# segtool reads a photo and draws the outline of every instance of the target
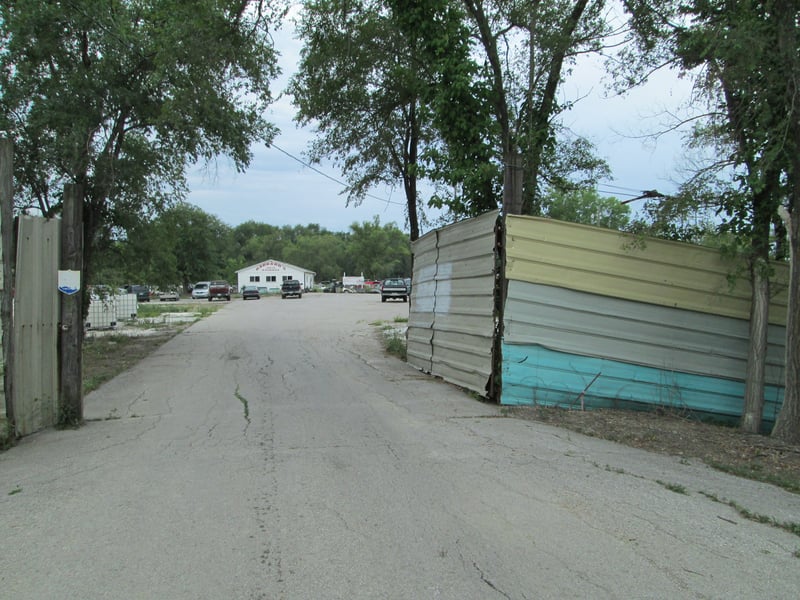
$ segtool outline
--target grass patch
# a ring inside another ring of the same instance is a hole
[[[194,307],[190,307],[185,305],[140,303],[137,308],[137,316],[140,318],[151,318],[160,316],[166,313],[178,313],[195,312]]]
[[[688,491],[683,485],[666,482],[660,480],[656,480],[656,483],[660,484],[665,488],[669,490],[679,494],[688,495]]]
[[[10,423],[3,417],[0,421],[0,451],[4,451],[13,446],[15,439]]]
[[[387,352],[400,358],[405,361],[407,358],[407,344],[405,338],[400,335],[396,332],[385,336],[385,347]]]
[[[612,467],[606,463],[605,468],[606,471],[618,474],[627,474],[625,470],[621,468],[616,467]]]
[[[223,305],[210,303],[199,305],[187,305],[168,303],[161,304],[145,303],[140,303],[137,309],[137,317],[143,319],[159,317],[166,313],[198,313],[201,318],[212,314],[218,310]]]
[[[716,461],[706,461],[709,466],[717,470],[740,477],[775,485],[793,493],[800,493],[800,482],[795,477],[787,476],[786,477],[766,471],[758,464],[742,465],[732,465]]]
[[[734,501],[722,499],[713,494],[704,492],[699,493],[714,501],[728,506],[735,510],[743,518],[756,522],[769,525],[786,531],[800,537],[800,522],[787,522],[779,521],[766,515],[751,512]]]
[[[404,361],[407,360],[407,342],[404,334],[401,334],[397,329],[383,321],[374,321],[369,324],[372,326],[380,327],[385,351],[389,354],[396,356]],[[406,323],[408,319],[403,317],[396,317],[394,320],[395,323]]]

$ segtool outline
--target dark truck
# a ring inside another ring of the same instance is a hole
[[[385,302],[390,299],[402,299],[403,303],[407,301],[409,295],[409,291],[404,279],[398,278],[391,278],[383,281],[381,288],[381,301]]]
[[[282,300],[290,296],[295,296],[302,299],[302,287],[300,281],[292,279],[288,279],[283,282],[281,288],[281,294]]]
[[[138,302],[150,302],[150,291],[149,287],[142,285],[128,285],[124,288],[127,293],[131,294],[135,294]]]
[[[216,298],[224,299],[230,302],[231,298],[230,285],[225,281],[211,281],[209,287],[208,302],[212,301]]]

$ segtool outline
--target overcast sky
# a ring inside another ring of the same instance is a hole
[[[342,188],[343,175],[332,164],[314,165],[323,175],[303,165],[304,155],[314,131],[296,128],[291,98],[283,96],[274,104],[269,118],[281,129],[272,147],[253,147],[254,159],[247,173],[238,173],[226,159],[219,159],[209,170],[197,169],[190,172],[188,201],[232,226],[251,220],[277,226],[317,224],[331,231],[346,231],[353,222],[371,221],[376,215],[382,224],[393,222],[406,232],[405,202],[402,187],[373,190],[360,206],[346,206]],[[642,136],[666,129],[669,120],[664,111],[673,111],[689,97],[689,83],[668,72],[655,75],[646,86],[623,97],[608,97],[604,84],[604,70],[596,64],[583,63],[561,90],[562,100],[582,98],[564,118],[564,122],[575,134],[584,136],[596,144],[598,152],[611,166],[614,178],[599,185],[601,195],[614,195],[623,200],[642,190],[657,189],[663,193],[674,192],[685,162],[682,157],[680,131],[663,135],[656,140]],[[301,45],[293,36],[293,27],[287,26],[275,36],[283,74],[273,87],[276,94],[283,90],[297,63]]]

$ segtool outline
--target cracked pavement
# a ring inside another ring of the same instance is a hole
[[[312,599],[755,598],[796,598],[800,592],[800,538],[778,528],[747,520],[709,494],[780,521],[800,522],[800,497],[768,485],[740,479],[676,458],[652,454],[537,423],[504,417],[500,407],[486,404],[381,352],[376,323],[407,315],[408,304],[381,303],[378,295],[307,294],[299,301],[233,302],[174,338],[141,363],[85,398],[86,425],[78,430],[51,430],[30,436],[0,457],[0,513],[7,544],[0,556],[0,588],[8,599]],[[685,495],[666,488],[664,483],[685,487]]]

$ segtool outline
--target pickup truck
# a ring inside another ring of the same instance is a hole
[[[385,302],[390,299],[402,299],[403,303],[407,301],[409,293],[405,280],[398,278],[391,278],[383,281],[380,292],[381,292],[381,301]]]
[[[215,298],[225,299],[230,302],[231,298],[230,285],[225,281],[212,281],[209,285],[208,301],[211,302]]]
[[[281,288],[281,294],[282,300],[290,296],[295,296],[302,299],[302,287],[299,280],[290,279],[283,282]]]

